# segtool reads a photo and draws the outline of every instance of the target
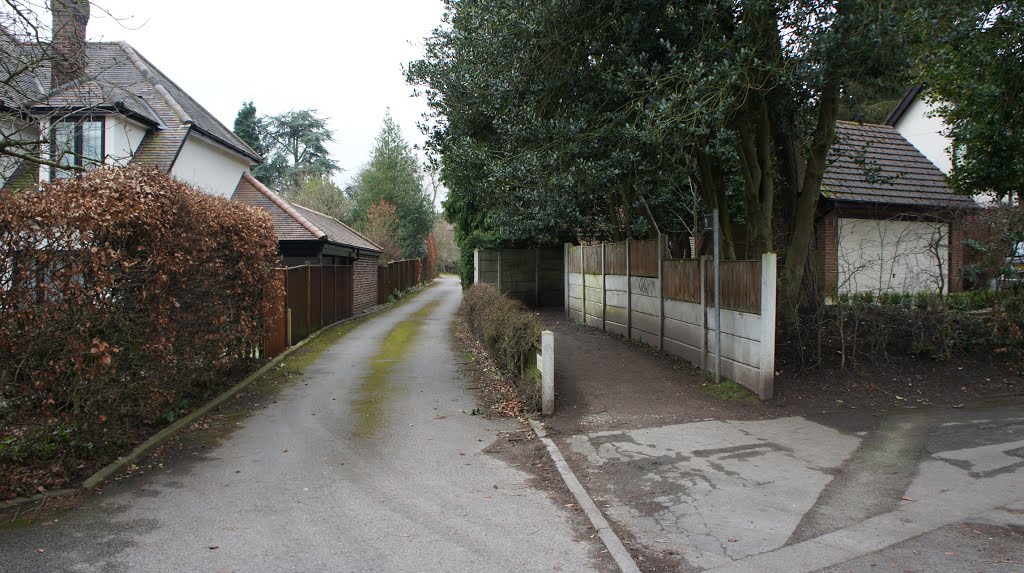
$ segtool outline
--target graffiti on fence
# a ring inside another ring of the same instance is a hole
[[[637,291],[641,294],[648,296],[657,296],[657,286],[654,279],[646,278],[638,278],[637,287]]]

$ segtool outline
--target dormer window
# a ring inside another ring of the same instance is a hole
[[[70,177],[85,167],[102,164],[104,155],[104,125],[103,118],[70,118],[54,123],[52,129],[51,152],[53,159],[66,168],[54,168],[51,172],[51,179],[60,179]]]

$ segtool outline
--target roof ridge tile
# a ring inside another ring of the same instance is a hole
[[[274,192],[259,181],[247,171],[243,173],[242,178],[245,180],[268,199],[290,216],[314,236],[318,239],[326,239],[327,235],[302,215],[296,211],[294,207]]]

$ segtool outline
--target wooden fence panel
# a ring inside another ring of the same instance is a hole
[[[338,310],[338,319],[348,318],[353,315],[354,299],[354,271],[351,265],[337,267],[337,283],[339,287],[336,291],[336,303]]]
[[[338,278],[337,267],[333,266],[327,266],[321,268],[322,276],[322,313],[325,324],[331,324],[339,320],[339,311],[337,303]]]
[[[601,274],[602,270],[602,245],[595,245],[593,246],[584,246],[584,273],[589,274]]]
[[[759,313],[761,309],[761,265],[760,261],[731,261],[721,261],[721,308],[751,313]],[[705,274],[705,286],[708,294],[706,302],[709,307],[714,306],[714,277],[712,271]]]
[[[308,294],[309,283],[307,266],[287,269],[287,275],[286,292],[287,308],[291,310],[291,330],[292,334],[291,341],[294,344],[306,338],[310,332],[308,316]]]
[[[642,241],[634,241],[630,243],[630,272],[631,276],[637,276],[654,278],[658,277],[659,270],[658,249],[658,245],[657,240],[646,240]]]
[[[700,303],[701,299],[700,264],[700,259],[672,259],[664,261],[664,295],[666,299]]]
[[[620,242],[618,243],[610,243],[605,245],[605,274],[610,275],[626,275],[626,242]]]
[[[315,266],[307,267],[309,275],[309,301],[308,305],[309,327],[310,333],[317,331],[325,326],[323,312],[323,285],[322,281],[323,273],[323,267]]]
[[[583,270],[580,251],[581,246],[570,246],[568,249],[568,272],[573,273],[582,274]]]
[[[271,358],[276,356],[282,352],[287,348],[287,313],[285,309],[287,308],[287,297],[285,284],[287,271],[284,269],[275,269],[272,280],[280,282],[282,287],[281,296],[278,300],[272,303],[280,308],[281,312],[277,320],[266,325],[267,331],[264,341],[264,346],[263,353],[265,357]]]
[[[391,274],[388,266],[380,266],[378,269],[378,304],[383,304],[387,301],[392,291],[390,280]]]

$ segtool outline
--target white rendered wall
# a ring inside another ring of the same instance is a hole
[[[250,167],[250,160],[242,155],[229,151],[224,147],[192,132],[187,138],[171,171],[172,176],[214,195],[229,198],[235,189],[242,175]]]
[[[127,165],[135,153],[148,130],[141,124],[122,116],[109,115],[104,118],[104,163],[108,165],[123,166]]]
[[[948,248],[949,227],[946,223],[840,218],[838,248],[838,292],[852,293],[868,291],[881,292],[948,292],[949,255]]]
[[[950,151],[951,141],[946,135],[946,126],[942,118],[932,114],[933,107],[918,97],[912,103],[894,128],[902,135],[946,175],[950,173],[952,165]]]

